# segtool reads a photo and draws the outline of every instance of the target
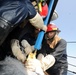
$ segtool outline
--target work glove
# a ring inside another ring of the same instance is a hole
[[[12,39],[11,42],[11,48],[14,56],[19,60],[23,62],[26,60],[26,55],[21,51],[19,43],[19,40],[16,39]]]
[[[46,24],[45,26],[42,18],[39,14],[40,13],[37,13],[34,18],[30,19],[29,20],[31,24],[35,27],[40,29],[46,32],[47,28]]]
[[[31,53],[34,49],[34,46],[32,46],[26,41],[28,40],[23,40],[22,39],[21,44],[24,48],[24,50],[27,56],[30,52]]]
[[[34,53],[30,53],[25,63],[25,68],[28,70],[35,72],[39,75],[44,75],[44,73],[41,67],[41,64],[39,60],[37,59],[36,58],[36,54]]]
[[[39,61],[40,59],[41,66],[43,70],[44,71],[45,71],[54,65],[55,61],[55,58],[51,55],[49,55],[49,54],[44,57],[44,55],[43,54],[39,54],[37,58]]]

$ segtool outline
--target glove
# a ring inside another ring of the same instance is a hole
[[[46,33],[47,27],[46,25],[45,27],[42,17],[38,14],[40,13],[37,13],[34,18],[30,19],[29,20],[32,25],[37,28],[44,30]]]
[[[26,55],[22,53],[22,51],[20,49],[19,40],[13,39],[11,41],[11,48],[14,56],[19,60],[23,62],[25,61],[26,57]]]
[[[43,54],[39,54],[37,59],[40,60],[43,71],[45,71],[54,65],[55,61],[55,58],[51,55],[46,55],[45,58]],[[40,57],[41,57],[41,58],[40,59]]]
[[[29,60],[28,58],[25,64],[25,69],[26,67],[28,71],[29,70],[35,72],[39,75],[44,75],[44,73],[41,67],[41,64],[39,60],[37,59],[33,59],[29,58]]]
[[[33,51],[34,50],[33,46],[30,45],[26,40],[22,40],[21,43],[21,44],[24,48],[24,50],[26,54],[27,55]]]

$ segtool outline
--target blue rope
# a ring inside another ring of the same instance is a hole
[[[37,51],[38,50],[41,48],[41,44],[45,33],[44,31],[40,31],[40,33],[39,33],[34,47]],[[48,10],[49,10],[48,14],[44,21],[44,24],[47,25],[48,24],[49,16],[50,18],[50,13],[51,13],[54,2],[54,0],[50,0],[49,6]]]

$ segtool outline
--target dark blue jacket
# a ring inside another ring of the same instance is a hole
[[[30,0],[0,0],[0,46],[2,44],[8,35],[14,28],[18,26],[19,23],[26,19],[27,19],[27,20],[32,18],[36,15],[36,11],[32,4]]]
[[[30,0],[0,0],[0,17],[4,18],[5,19],[11,23],[15,25],[16,24],[20,22],[21,21],[22,21],[27,18],[30,19],[28,18],[33,18],[36,14],[36,12],[33,6],[34,5],[32,5]]]

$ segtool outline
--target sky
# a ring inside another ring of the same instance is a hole
[[[59,35],[61,37],[67,41],[68,42],[74,41],[75,42],[76,40],[76,0],[59,0],[55,9],[56,10],[58,14],[58,18],[50,23],[54,23],[61,31]],[[72,56],[76,57],[76,47],[76,43],[71,43],[67,43],[67,54],[68,56]],[[68,63],[73,64],[71,65],[76,65],[76,58],[75,59],[73,58],[68,57]],[[68,69],[72,71],[76,72],[76,67],[74,67],[70,65],[69,65]]]

